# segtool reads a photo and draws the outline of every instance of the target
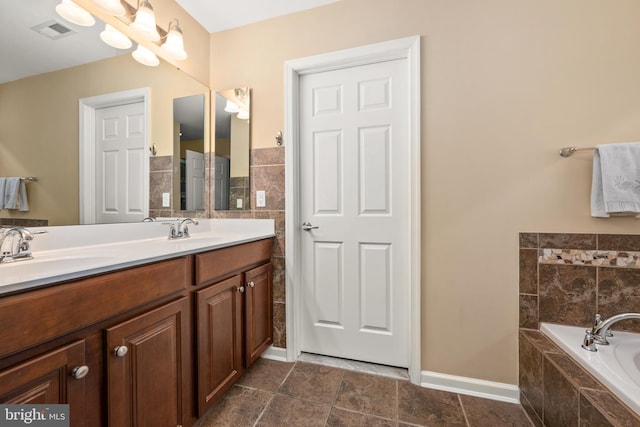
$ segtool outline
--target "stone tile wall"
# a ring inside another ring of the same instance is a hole
[[[606,317],[625,312],[640,312],[640,235],[521,233],[520,238],[520,328],[538,329],[539,322],[557,323],[585,327],[591,325],[597,312]],[[640,332],[640,320],[631,320],[617,324],[615,329]]]
[[[205,211],[199,212],[176,211],[162,207],[162,192],[168,192],[173,194],[172,177],[172,156],[159,156],[151,158],[150,167],[150,216],[174,217],[217,218],[240,218],[275,219],[275,236],[273,244],[273,269],[274,303],[273,307],[274,319],[274,346],[286,348],[285,281],[285,181],[284,147],[267,148],[251,150],[249,186],[246,202],[251,204],[251,210],[214,211],[212,204],[214,199],[213,194],[214,189],[207,178],[207,193],[206,202],[208,207]],[[266,194],[266,208],[255,208],[255,190],[264,190]],[[207,162],[206,167],[207,177],[213,176],[213,160],[215,153],[205,156]]]
[[[242,218],[275,219],[275,235],[273,243],[273,273],[274,301],[273,306],[274,346],[286,348],[285,275],[285,186],[284,163],[284,147],[275,147],[273,148],[254,149],[251,151],[250,180],[251,210],[219,211],[213,211],[212,217],[219,218]],[[266,190],[266,208],[255,208],[255,190]]]
[[[640,312],[640,265],[637,261],[640,253],[640,236],[630,235],[530,233],[521,233],[519,255],[520,324],[519,345],[519,380],[522,404],[538,426],[640,426],[640,418],[622,403],[599,382],[585,371],[564,352],[538,331],[540,322],[554,323],[586,327],[591,325],[597,312],[606,317],[628,311]],[[629,321],[617,324],[618,329],[640,332],[640,322]]]

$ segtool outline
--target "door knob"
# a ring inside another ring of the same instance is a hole
[[[241,287],[237,288],[237,291],[240,293],[244,293],[245,291],[245,290],[244,286],[239,286]]]
[[[114,349],[114,354],[118,357],[124,357],[128,352],[128,348],[125,346],[119,346]]]
[[[71,375],[73,378],[77,379],[81,379],[85,377],[88,373],[90,368],[85,365],[83,365],[77,367],[72,370]]]
[[[254,288],[255,285],[254,282],[251,281],[247,283],[247,286],[251,288]]]
[[[304,222],[302,225],[302,229],[305,231],[309,231],[315,229],[319,229],[319,226],[314,226],[310,223],[308,222]]]

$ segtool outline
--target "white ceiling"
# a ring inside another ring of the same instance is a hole
[[[332,3],[339,0],[177,0],[177,3],[199,22],[208,32],[212,33],[237,27],[279,16],[314,8]]]
[[[0,83],[11,81],[21,78],[92,62],[124,52],[108,46],[100,41],[99,34],[105,27],[101,24],[97,24],[92,27],[84,27],[76,26],[62,19],[55,11],[55,7],[61,0],[44,0],[14,1],[0,0]],[[31,27],[47,22],[55,20],[74,31],[69,35],[56,40],[52,40],[34,31]]]
[[[110,47],[100,41],[99,34],[105,27],[100,21],[92,27],[80,27],[69,23],[57,15],[54,8],[61,0],[0,0],[0,84],[26,77],[92,62],[118,54],[128,53]],[[325,5],[340,0],[176,0],[180,5],[210,32],[220,31],[279,16]],[[76,31],[69,35],[56,40],[52,40],[32,30],[31,27],[47,22],[54,20]]]

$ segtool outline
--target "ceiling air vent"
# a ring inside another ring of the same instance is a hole
[[[56,40],[69,35],[76,33],[76,30],[75,30],[56,20],[53,20],[31,27],[31,29],[51,39]]]

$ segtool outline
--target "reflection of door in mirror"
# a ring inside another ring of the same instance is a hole
[[[250,209],[249,162],[250,140],[250,104],[251,92],[249,88],[237,88],[217,92],[215,107],[215,142],[214,149],[215,153],[214,176],[214,210],[242,210]]]
[[[204,110],[204,94],[173,99],[174,123],[174,170],[180,173],[174,173],[174,200],[179,200],[179,210],[196,211],[204,210],[205,206],[204,198],[205,194],[205,164],[204,127],[205,123]]]

